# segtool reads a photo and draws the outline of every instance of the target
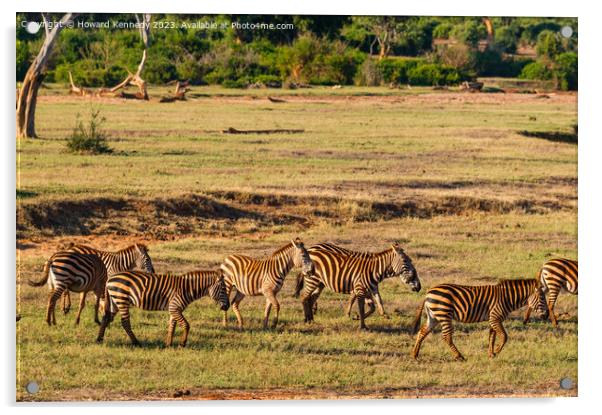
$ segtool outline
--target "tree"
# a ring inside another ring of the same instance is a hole
[[[27,71],[17,97],[16,116],[16,130],[18,138],[33,138],[37,137],[35,127],[35,114],[38,90],[42,82],[50,55],[61,30],[72,22],[77,15],[76,13],[66,13],[59,21],[52,24],[46,15],[42,13],[45,33],[45,38],[40,50]]]
[[[136,98],[147,100],[149,99],[147,91],[146,82],[141,76],[141,74],[144,69],[147,57],[147,51],[150,46],[150,30],[151,14],[143,14],[140,18],[137,14],[135,15],[141,37],[144,47],[142,57],[135,74],[129,73],[128,77],[122,82],[109,90],[113,93],[131,84],[136,86],[139,88],[139,92],[136,96]]]
[[[373,55],[375,46],[378,45],[379,55],[379,59],[387,57],[391,51],[391,48],[397,39],[401,28],[401,18],[390,16],[353,16],[352,23],[345,31],[345,37],[360,42],[362,37],[373,36],[370,46],[369,54]]]

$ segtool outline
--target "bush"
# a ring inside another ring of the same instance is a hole
[[[552,78],[552,73],[543,63],[539,62],[532,62],[524,67],[520,73],[519,78],[525,79],[540,80],[548,80]]]
[[[578,86],[578,58],[576,53],[572,52],[566,52],[558,55],[556,58],[556,63],[554,73],[555,80],[558,88],[564,90],[577,90]]]
[[[451,32],[451,36],[461,42],[469,46],[475,48],[478,44],[479,40],[485,38],[487,35],[484,25],[472,20],[470,20],[461,25],[455,26]]]
[[[499,52],[494,50],[488,50],[481,52],[476,52],[475,57],[475,63],[473,69],[481,76],[515,77],[518,77],[521,73],[525,66],[533,62],[533,60],[528,58],[505,56]]]
[[[355,84],[361,86],[379,86],[383,84],[382,74],[378,66],[378,62],[371,58],[367,58],[362,64],[359,68],[356,74],[355,79]]]
[[[106,134],[101,130],[102,124],[107,120],[100,115],[100,110],[94,108],[90,113],[90,117],[87,125],[81,120],[79,114],[77,115],[76,124],[72,134],[67,140],[67,146],[70,151],[76,153],[98,154],[105,153],[111,153],[113,150],[108,146]]]
[[[16,42],[16,81],[22,81],[25,76],[30,64],[29,60],[30,56],[29,50],[28,43],[18,40]]]
[[[504,26],[499,28],[495,31],[495,44],[498,49],[503,52],[508,53],[515,53],[517,49],[518,34],[516,29],[512,27],[508,26]]]
[[[546,57],[544,58],[554,59],[559,53],[563,52],[562,44],[556,33],[549,30],[545,30],[538,34],[537,41],[536,50],[538,57]]]
[[[113,86],[124,80],[128,73],[122,66],[113,65],[107,68],[98,68],[95,62],[88,60],[82,60],[73,64],[59,64],[56,69],[49,74],[55,82],[69,83],[69,72],[71,72],[75,85],[86,87],[94,87]]]
[[[443,85],[456,85],[461,82],[470,79],[470,76],[465,72],[449,66],[430,63],[418,65],[408,71],[408,80],[411,85],[436,86]]]
[[[454,26],[450,23],[439,23],[433,30],[433,37],[435,38],[448,39],[452,30]]]
[[[450,66],[459,69],[463,69],[465,70],[474,68],[475,64],[475,54],[466,44],[457,44],[451,45],[439,49],[437,55],[437,60],[442,64]]]
[[[422,59],[408,58],[387,58],[379,61],[378,63],[378,67],[382,75],[382,78],[385,83],[392,83],[390,82],[404,84],[409,82],[409,78],[408,73],[419,64],[426,62]]]

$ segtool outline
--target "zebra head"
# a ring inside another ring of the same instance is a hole
[[[398,275],[403,282],[411,287],[412,291],[419,292],[421,289],[421,284],[416,270],[411,259],[404,251],[398,243],[395,243],[392,247],[395,253],[395,256],[392,262],[392,267],[394,275]]]
[[[310,258],[309,254],[305,247],[303,242],[299,238],[295,238],[297,239],[291,241],[294,250],[293,257],[293,262],[295,267],[301,267],[301,271],[302,275],[311,275],[314,271],[314,265]]]
[[[528,296],[527,303],[529,308],[536,311],[539,317],[545,320],[549,317],[549,314],[545,294],[541,281],[537,281],[536,289]]]
[[[219,278],[216,278],[214,283],[210,286],[209,290],[209,294],[210,298],[214,300],[220,307],[221,311],[226,311],[229,309],[230,305],[229,299],[225,282],[223,275],[220,275]]]
[[[150,256],[148,254],[148,248],[143,244],[138,243],[134,245],[136,249],[135,256],[135,263],[137,268],[146,272],[153,273],[155,272]]]

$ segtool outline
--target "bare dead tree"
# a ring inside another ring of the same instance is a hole
[[[108,90],[113,93],[129,85],[138,86],[139,92],[136,97],[140,99],[148,100],[147,85],[145,80],[140,76],[144,68],[147,57],[147,51],[150,45],[150,30],[151,14],[144,14],[140,16],[135,14],[144,48],[141,60],[135,73],[133,74],[128,72],[129,74],[123,82]]]
[[[35,126],[35,112],[36,108],[38,91],[44,77],[49,57],[55,44],[61,30],[65,27],[77,17],[78,13],[66,13],[57,23],[51,26],[50,22],[46,15],[42,14],[45,32],[45,38],[38,54],[30,66],[26,74],[18,94],[16,109],[16,130],[18,138],[33,138],[37,137]]]

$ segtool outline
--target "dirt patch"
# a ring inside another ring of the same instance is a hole
[[[555,385],[543,385],[538,389],[489,389],[465,387],[421,387],[389,388],[385,387],[378,390],[364,389],[352,389],[348,388],[344,390],[316,388],[264,389],[248,390],[242,389],[218,389],[192,388],[181,391],[159,391],[151,393],[133,393],[105,392],[89,389],[73,390],[66,392],[54,393],[42,400],[35,399],[35,395],[19,394],[17,401],[25,402],[30,401],[77,401],[85,400],[89,401],[104,400],[125,401],[158,400],[165,401],[169,400],[182,401],[219,400],[315,400],[381,399],[421,399],[444,398],[474,398],[535,397],[543,398],[550,397],[572,397],[577,396],[577,388],[568,391],[561,390]]]
[[[98,198],[79,200],[50,201],[37,203],[19,203],[17,210],[17,236],[19,241],[36,236],[128,235],[158,240],[166,240],[194,234],[213,236],[233,236],[241,233],[273,231],[273,227],[291,226],[297,229],[303,229],[324,221],[337,225],[353,222],[368,222],[410,217],[425,219],[443,215],[462,215],[477,212],[502,214],[512,212],[520,212],[529,214],[571,209],[572,205],[563,203],[559,200],[537,200],[525,199],[510,201],[488,198],[458,196],[424,197],[412,197],[405,200],[385,202],[349,199],[332,196],[308,196],[215,191],[204,194],[188,194],[177,197],[148,199],[122,198]],[[457,186],[471,186],[470,182],[458,182]],[[417,182],[416,186],[437,185]]]

